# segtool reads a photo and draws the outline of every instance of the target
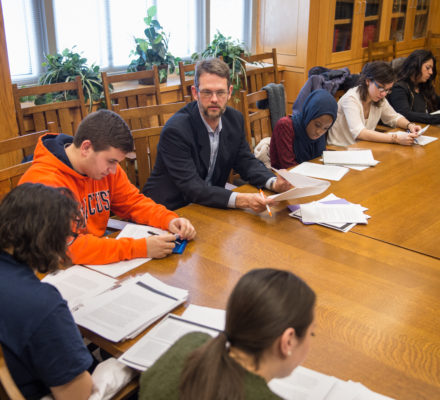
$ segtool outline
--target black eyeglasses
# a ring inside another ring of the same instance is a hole
[[[79,235],[79,230],[83,228],[85,228],[86,224],[85,218],[83,212],[82,214],[82,210],[80,216],[78,216],[71,222],[74,227],[68,238],[66,242],[67,246],[70,246],[76,239]]]
[[[392,88],[386,89],[381,85],[380,85],[374,80],[371,81],[375,84],[375,85],[379,91],[380,93],[384,93],[389,94],[392,92]]]
[[[205,89],[201,89],[203,90],[198,90],[200,95],[204,98],[207,99],[211,99],[213,96],[215,94],[217,98],[222,99],[226,98],[227,94],[228,96],[228,91],[224,90],[213,91]]]

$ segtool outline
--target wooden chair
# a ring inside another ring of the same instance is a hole
[[[5,361],[1,344],[0,347],[0,400],[25,400],[25,399],[13,380]]]
[[[132,183],[137,185],[141,190],[149,177],[156,161],[157,153],[157,147],[163,124],[154,126],[147,124],[137,129],[132,129],[132,133],[135,145],[135,158],[137,165],[137,175],[134,163],[134,157],[129,156],[125,164],[121,166],[126,170],[128,176]],[[137,119],[141,121],[149,121],[152,116],[159,116],[161,120],[165,121],[184,106],[191,100],[189,96],[185,96],[185,101],[181,102],[140,107],[120,110],[119,107],[115,110],[127,123],[133,119]]]
[[[61,132],[67,134],[73,135],[82,119],[88,114],[85,105],[83,90],[80,77],[78,76],[75,81],[45,85],[20,88],[15,84],[12,86],[17,119],[20,135],[48,129],[48,122],[54,122],[56,126],[53,132]],[[76,92],[77,99],[75,99],[39,105],[33,105],[27,106],[19,101],[21,97],[37,95],[42,95],[48,93],[63,92],[65,91]]]
[[[278,69],[276,48],[273,48],[271,52],[263,53],[247,56],[242,55],[241,57],[245,62],[242,63],[246,72],[247,90],[250,93],[256,92],[269,83],[280,83],[280,75]],[[261,62],[268,61],[272,64],[263,66],[251,65],[251,63]]]
[[[181,61],[179,61],[179,70],[180,82],[182,93],[182,99],[186,96],[191,96],[192,99],[192,97],[191,86],[194,85],[194,79],[195,67],[196,63],[189,64],[185,64]],[[184,74],[189,72],[193,72],[193,75],[189,76]]]
[[[0,141],[0,155],[13,152],[17,152],[17,159],[20,160],[31,151],[33,152],[40,136],[49,132],[47,131],[36,132]],[[17,186],[18,182],[22,176],[32,164],[31,161],[23,163],[17,162],[17,164],[0,170],[0,200],[12,189]],[[51,122],[48,123],[49,131],[53,131],[55,127],[55,123]]]
[[[127,109],[157,104],[161,104],[161,96],[158,69],[156,65],[153,65],[153,69],[129,73],[109,75],[105,72],[102,73],[102,77],[105,101],[108,109],[115,110],[116,105],[121,109]],[[141,122],[132,119],[129,124],[131,129],[137,129],[142,126]],[[121,87],[123,82],[123,90],[117,90],[117,88],[112,92],[110,92],[110,86],[112,85]],[[149,80],[153,83],[149,85],[138,84],[139,80]],[[159,120],[158,122],[163,124],[163,121]]]
[[[264,138],[272,136],[272,130],[269,109],[258,109],[256,106],[257,101],[267,100],[267,93],[264,89],[257,92],[248,94],[247,90],[240,90],[240,99],[243,107],[244,125],[247,140],[251,150],[253,152],[258,143]]]
[[[378,42],[369,41],[367,50],[368,54],[368,62],[375,61],[390,61],[396,58],[396,40],[396,39]]]
[[[439,66],[440,64],[440,33],[433,33],[429,30],[427,34],[427,36],[425,40],[425,49],[431,51],[435,57],[437,66]],[[434,83],[436,92],[440,92],[440,78],[438,74]]]

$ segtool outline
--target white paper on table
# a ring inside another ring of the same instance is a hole
[[[219,330],[224,330],[226,318],[226,311],[222,309],[219,309],[190,304],[186,309],[182,315],[182,318],[189,321],[209,326]]]
[[[112,277],[117,277],[147,262],[151,260],[151,258],[136,258],[134,259],[105,264],[87,265],[87,267],[99,272],[103,273]],[[146,238],[152,235],[147,232],[153,232],[159,235],[168,233],[168,232],[156,227],[127,223],[117,237],[117,239],[127,237],[137,239]]]
[[[293,199],[301,197],[310,196],[320,194],[326,190],[327,190],[330,185],[330,182],[312,178],[284,170],[280,170],[272,169],[295,187],[285,192],[269,196],[268,197],[274,200],[279,201]]]
[[[169,314],[163,320],[128,350],[120,356],[119,361],[127,365],[142,371],[146,370],[180,338],[190,332],[201,332],[209,334],[213,337],[217,336],[221,329],[216,329],[212,327],[207,323],[197,323],[176,315]]]
[[[430,113],[430,115],[440,114],[440,110],[436,110],[436,111]]]
[[[364,149],[360,150],[334,151],[323,151],[323,158],[324,164],[343,165],[350,165],[371,166],[375,166],[379,161],[375,160],[372,153],[371,149]]]
[[[308,162],[303,162],[289,171],[302,175],[317,178],[338,181],[350,170],[346,167],[338,166],[324,165]]]
[[[424,146],[436,140],[438,140],[438,138],[429,136],[422,135],[424,136],[419,136],[417,139],[417,144],[420,145]]]
[[[81,304],[87,299],[105,291],[117,284],[117,280],[114,279],[102,274],[91,270],[82,266],[75,265],[65,270],[60,270],[55,273],[49,274],[44,277],[42,281],[50,284],[56,287],[68,304],[69,309],[72,310]]]
[[[129,222],[112,218],[109,218],[107,225],[107,228],[118,230],[122,230]]]
[[[189,291],[167,285],[148,274],[144,274],[143,276],[130,280],[114,290],[108,291],[84,302],[82,306],[72,313],[76,323],[114,342],[133,337],[143,330],[149,325],[185,301]]]
[[[331,389],[337,380],[335,377],[330,376],[299,366],[288,377],[280,379],[274,379],[270,381],[268,385],[272,391],[281,397],[286,400],[324,400],[326,395]]]
[[[306,204],[301,204],[300,207],[302,221],[306,223],[332,223],[336,222],[341,223],[345,222],[348,223],[367,223],[366,217],[363,213],[362,207],[357,204],[325,204],[318,202],[313,202]]]
[[[351,165],[341,165],[341,167],[344,167],[355,170],[362,171],[369,168],[369,166],[365,166]],[[320,159],[321,162],[323,162],[323,159]]]

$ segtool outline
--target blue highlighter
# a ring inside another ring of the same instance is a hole
[[[183,241],[177,234],[177,237],[175,241],[175,246],[172,251],[172,253],[178,254],[182,254],[185,249],[187,244],[187,240],[183,239]]]

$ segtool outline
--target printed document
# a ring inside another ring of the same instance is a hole
[[[117,284],[117,280],[114,279],[102,274],[91,270],[82,266],[75,265],[65,270],[60,270],[54,273],[47,275],[41,280],[54,286],[58,289],[62,296],[68,303],[69,308],[71,311],[87,299],[95,296],[109,289]]]
[[[367,223],[366,217],[363,213],[363,210],[361,206],[357,204],[327,204],[319,202],[311,202],[313,203],[303,204],[300,205],[302,220],[306,223]]]
[[[97,296],[84,302],[83,306],[72,313],[77,324],[90,330],[111,341],[115,342],[134,337],[152,323],[185,301],[188,296],[188,291],[165,284],[147,273],[123,283],[120,287]]]
[[[151,258],[136,258],[134,259],[99,265],[87,265],[87,267],[115,278],[151,260]],[[157,234],[164,234],[168,232],[158,228],[144,225],[140,225],[131,223],[127,223],[117,237],[117,239],[127,237],[137,239],[146,238],[152,235],[150,232]]]

